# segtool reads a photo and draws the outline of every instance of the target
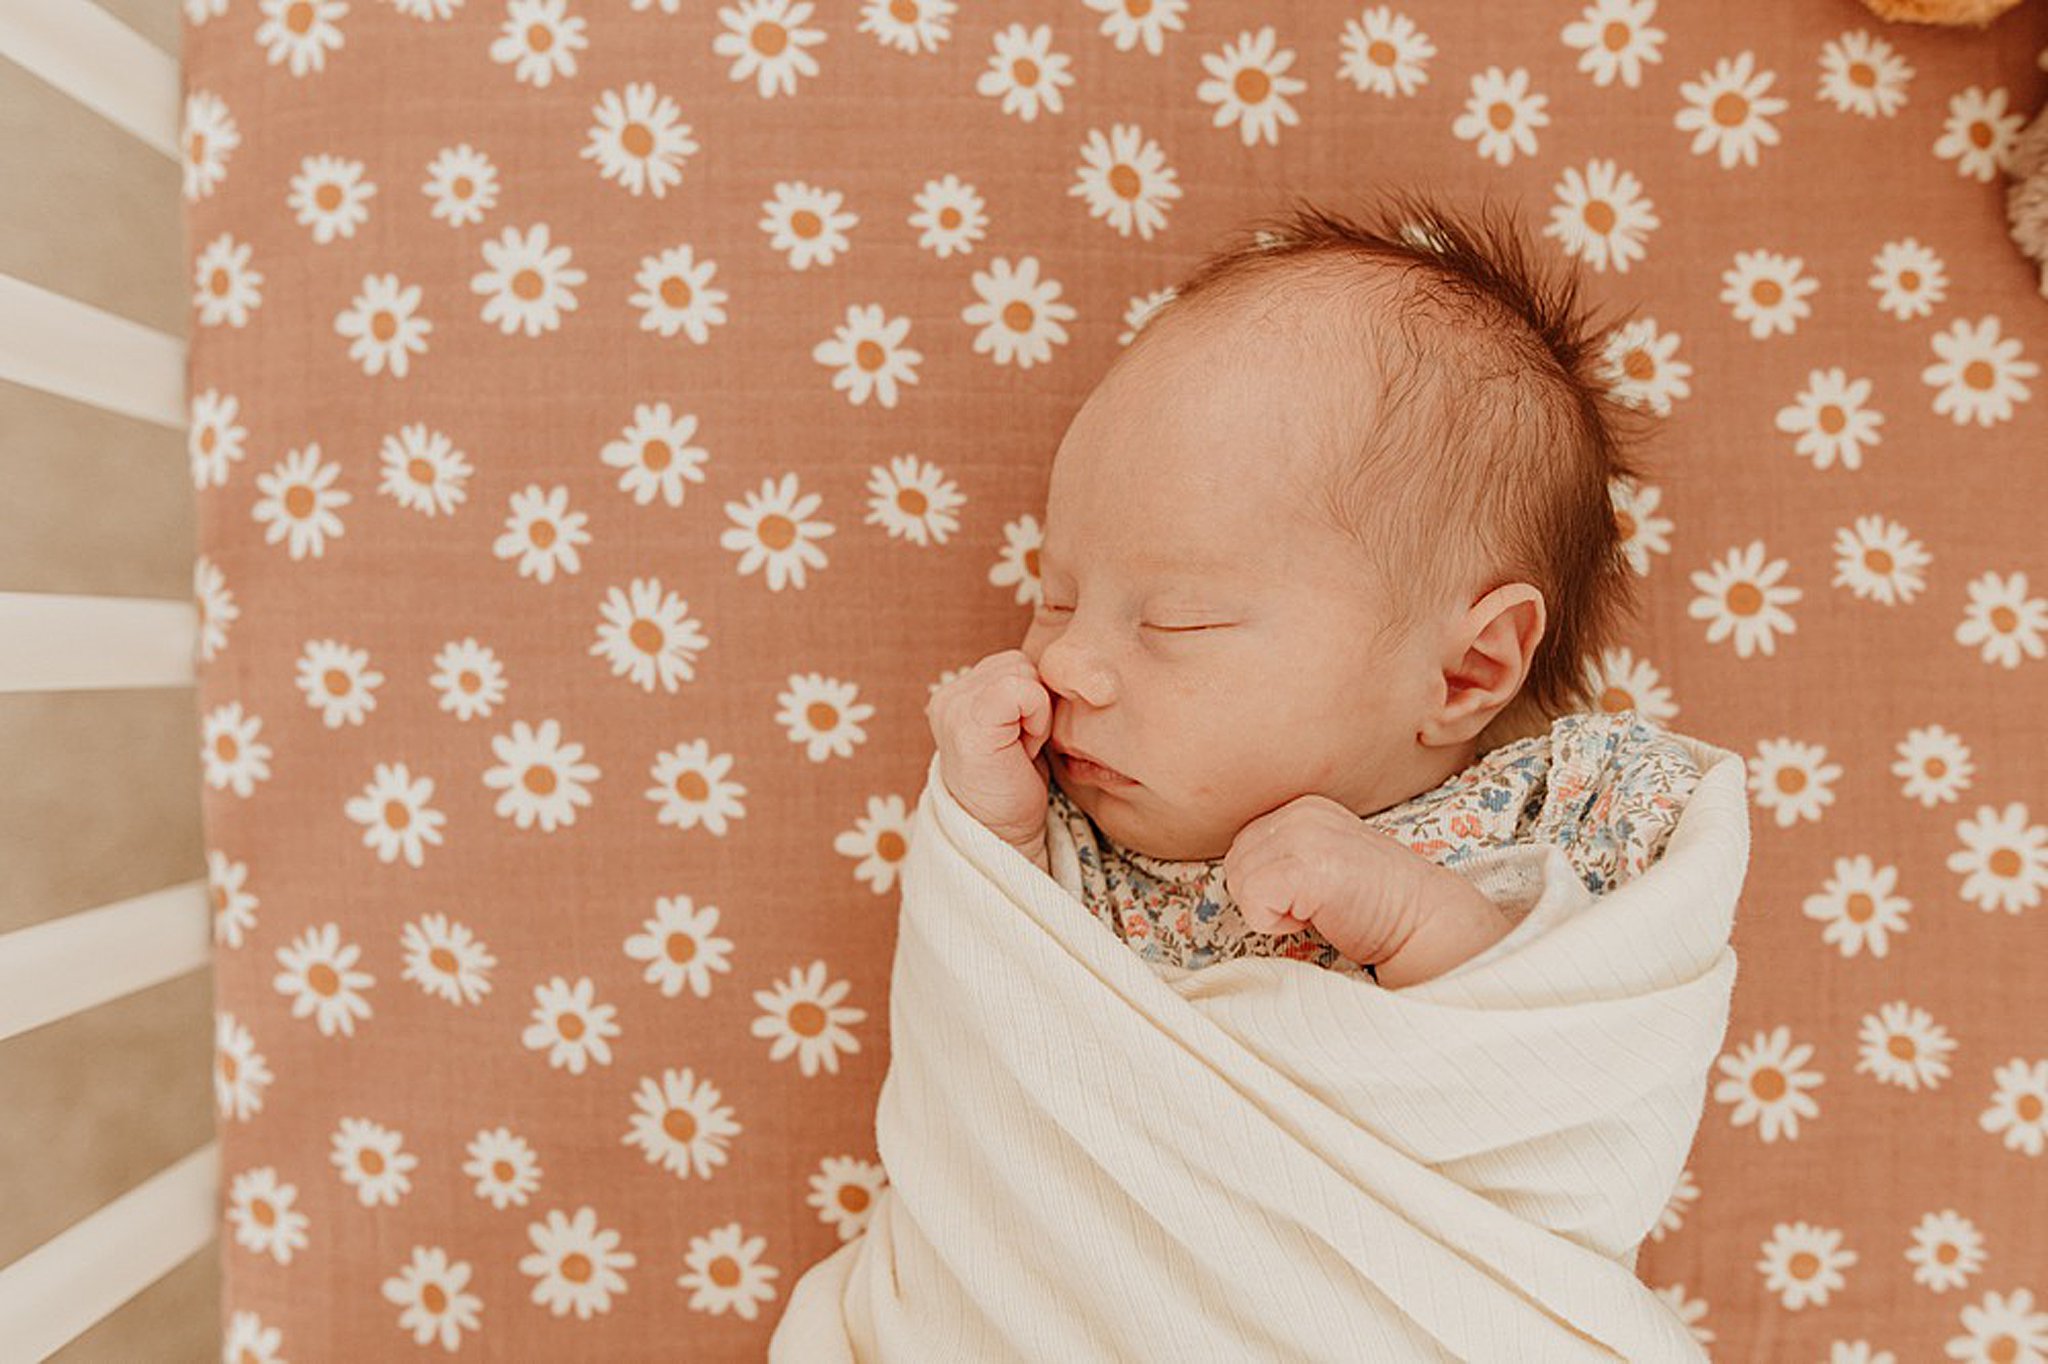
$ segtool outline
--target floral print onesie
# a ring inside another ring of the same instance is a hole
[[[1510,843],[1554,843],[1595,896],[1635,876],[1657,859],[1702,773],[1671,733],[1632,710],[1558,716],[1547,733],[1505,743],[1422,795],[1363,818],[1368,825],[1448,868],[1482,850]],[[1071,835],[1082,886],[1069,886],[1112,931],[1148,961],[1193,969],[1240,956],[1287,956],[1351,975],[1373,976],[1373,969],[1345,958],[1313,925],[1287,936],[1250,933],[1224,886],[1223,861],[1168,862],[1117,846],[1054,784],[1049,794],[1049,815]]]

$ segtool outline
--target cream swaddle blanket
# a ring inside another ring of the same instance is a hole
[[[1397,990],[1286,957],[1240,957],[1192,970],[1142,961],[1063,886],[967,814],[942,784],[934,754],[913,820],[891,984],[890,1063],[875,1111],[878,1152],[889,1177],[864,1230],[797,1281],[769,1348],[774,1364],[886,1361],[1403,1360],[1700,1360],[1706,1357],[1683,1322],[1633,1274],[1635,1253],[1676,1184],[1701,1116],[1709,1069],[1724,1039],[1737,963],[1728,940],[1750,850],[1743,761],[1738,755],[1676,734],[1703,772],[1659,860],[1608,893],[1593,896],[1554,844],[1491,847],[1456,866],[1493,899],[1531,905],[1507,938],[1442,976]],[[1073,845],[1053,834],[1055,871]]]

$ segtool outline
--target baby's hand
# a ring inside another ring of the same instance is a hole
[[[1431,896],[1442,891],[1441,877],[1455,878],[1468,891],[1469,882],[1365,824],[1356,813],[1326,796],[1303,795],[1249,822],[1238,833],[1224,859],[1225,885],[1250,931],[1268,934],[1292,934],[1311,924],[1352,962],[1376,965],[1395,955],[1420,926]]]
[[[969,814],[1019,849],[1035,847],[1045,834],[1050,783],[1049,761],[1041,752],[1051,730],[1052,700],[1029,657],[1014,647],[980,659],[969,671],[937,689],[926,710],[939,755],[941,775],[948,790]]]

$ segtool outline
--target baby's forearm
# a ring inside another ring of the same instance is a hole
[[[1429,911],[1421,917],[1415,929],[1394,953],[1373,966],[1377,982],[1382,988],[1398,988],[1440,976],[1504,938],[1514,927],[1506,915],[1469,881],[1454,872],[1445,871],[1441,893],[1429,900]]]
[[[1013,842],[1012,846],[1049,875],[1051,874],[1048,844],[1045,832],[1041,829],[1037,834],[1028,839]]]

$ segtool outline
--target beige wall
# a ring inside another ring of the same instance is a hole
[[[0,932],[204,875],[198,799],[197,710],[190,690],[165,690],[0,697]],[[198,972],[0,1044],[0,1263],[8,1263],[212,1137],[212,976]],[[193,493],[181,434],[0,382],[0,589],[189,599],[194,545]],[[3,59],[0,66],[0,271],[181,336],[187,327],[177,165]],[[62,1361],[205,1361],[219,1359],[217,1240],[54,1357]],[[181,35],[175,0],[102,0],[108,11],[175,56]]]

